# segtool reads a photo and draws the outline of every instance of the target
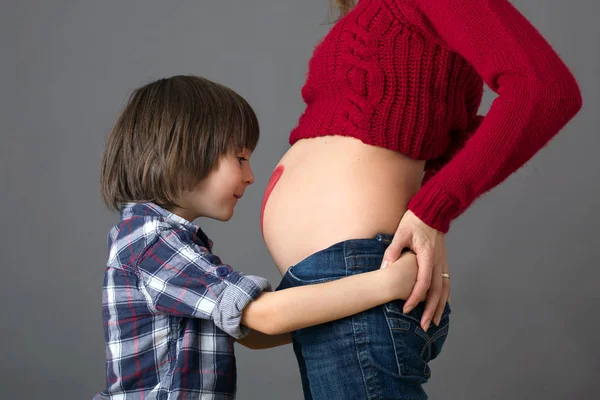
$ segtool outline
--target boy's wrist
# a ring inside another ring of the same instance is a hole
[[[381,276],[377,277],[383,281],[383,289],[385,303],[398,299],[398,295],[397,291],[398,287],[396,280],[394,268],[387,267],[389,268],[379,269],[380,275]]]

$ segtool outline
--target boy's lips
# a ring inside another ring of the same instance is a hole
[[[243,196],[243,194],[239,195],[238,194],[234,194],[234,197],[237,199],[241,199]]]

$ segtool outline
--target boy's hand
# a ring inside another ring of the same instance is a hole
[[[389,278],[390,288],[393,298],[406,300],[412,291],[417,279],[418,269],[416,254],[410,250],[401,255],[399,259],[386,267],[385,267],[387,275]],[[420,301],[426,301],[427,292],[421,296]]]

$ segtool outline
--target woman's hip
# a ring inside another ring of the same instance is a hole
[[[299,330],[293,333],[294,348],[300,367],[306,399],[323,399],[327,398],[362,399],[372,398],[385,399],[427,399],[422,386],[430,377],[431,371],[428,363],[439,354],[448,334],[450,309],[447,305],[440,326],[431,326],[427,333],[418,325],[424,309],[423,303],[407,314],[401,313],[404,301],[398,300],[343,319]],[[288,269],[277,290],[298,286],[321,283],[379,269],[385,249],[392,239],[392,235],[380,234],[374,238],[349,240],[337,243],[308,257]]]

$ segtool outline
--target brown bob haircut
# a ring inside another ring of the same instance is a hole
[[[153,202],[163,207],[168,208],[176,205],[175,201],[182,192],[190,190],[216,167],[222,155],[243,149],[255,150],[259,137],[259,127],[256,115],[246,100],[228,87],[197,76],[175,76],[150,83],[135,90],[117,120],[108,137],[101,164],[101,195],[104,202],[111,208],[119,210],[121,204],[128,202]]]

